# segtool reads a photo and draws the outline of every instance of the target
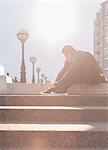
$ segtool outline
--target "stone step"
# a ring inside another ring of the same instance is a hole
[[[85,147],[87,148],[75,148],[71,150],[108,150],[108,148],[103,148],[101,147],[102,148],[99,147],[95,148],[91,147],[93,148],[89,148]],[[31,147],[33,148],[29,147],[29,149],[25,148],[27,149],[20,147],[22,148],[17,148],[13,147],[15,148],[6,148],[5,150],[35,150],[36,146],[35,148]],[[49,147],[51,148],[43,148],[45,149],[41,148],[38,148],[38,150],[59,150],[61,149],[59,148],[53,148]],[[62,148],[61,150],[70,150],[70,148]],[[3,148],[0,150],[4,150]]]
[[[36,150],[34,149],[41,150],[71,150],[69,149],[76,150],[74,149],[81,150],[103,150],[108,148],[108,124],[104,123],[100,123],[80,124],[70,124],[72,125],[66,124],[18,124],[0,124],[1,147],[1,150]]]
[[[1,106],[0,109],[0,122],[3,123],[41,123],[55,123],[53,124],[60,123],[67,123],[72,124],[70,123],[93,122],[108,122],[108,107],[106,106],[107,107],[88,106],[73,107],[59,106]]]
[[[0,95],[0,105],[15,106],[21,106],[19,105],[28,106],[42,106],[40,105],[47,106],[58,106],[56,105],[63,106],[108,106],[108,95],[73,95],[69,96],[63,95],[54,95],[48,94],[50,95]]]

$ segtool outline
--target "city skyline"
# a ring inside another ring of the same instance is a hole
[[[17,76],[19,80],[20,78],[21,52],[21,45],[16,36],[17,32],[21,29],[26,29],[29,34],[29,39],[25,43],[25,60],[27,76],[27,81],[31,83],[32,77],[32,66],[29,60],[30,56],[34,56],[37,58],[36,67],[40,67],[42,69],[42,73],[45,73],[52,82],[55,78],[60,69],[62,68],[64,60],[60,52],[61,46],[65,44],[65,42],[73,45],[76,49],[85,50],[89,51],[89,52],[93,53],[93,35],[94,21],[96,16],[96,12],[100,9],[100,1],[93,2],[92,0],[87,2],[83,1],[79,2],[72,1],[74,2],[65,1],[65,2],[61,1],[58,3],[51,3],[47,1],[47,3],[42,3],[44,2],[39,3],[39,1],[34,1],[30,3],[29,1],[20,2],[16,1],[16,3],[11,1],[0,2],[0,31],[0,64],[6,68],[6,72],[9,72],[12,77]]]

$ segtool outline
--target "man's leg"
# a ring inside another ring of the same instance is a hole
[[[72,86],[72,84],[76,83],[81,82],[81,78],[78,73],[77,75],[76,72],[72,72],[73,70],[72,71],[70,70],[62,77],[64,78],[60,79],[56,84],[55,82],[55,88],[54,86],[53,92],[60,93],[66,93],[68,88],[71,86]]]

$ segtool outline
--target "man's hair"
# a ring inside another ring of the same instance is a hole
[[[75,49],[70,45],[67,45],[63,46],[63,47],[61,51],[62,53],[69,52],[73,52]]]

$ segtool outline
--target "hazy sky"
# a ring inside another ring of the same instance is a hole
[[[19,41],[16,36],[17,32],[21,29],[25,29],[30,34],[28,39],[25,44],[25,58],[27,77],[28,82],[31,82],[32,72],[32,66],[29,60],[29,57],[33,56],[37,57],[36,67],[40,67],[42,69],[42,73],[46,74],[50,80],[54,81],[55,77],[58,72],[62,67],[64,62],[64,58],[60,52],[60,47],[66,43],[70,43],[77,49],[84,50],[88,51],[92,53],[93,51],[93,26],[94,20],[96,16],[96,13],[99,9],[101,0],[42,0],[0,0],[0,64],[4,65],[7,73],[8,71],[12,77],[17,76],[19,80],[20,78],[21,52],[21,45]]]

